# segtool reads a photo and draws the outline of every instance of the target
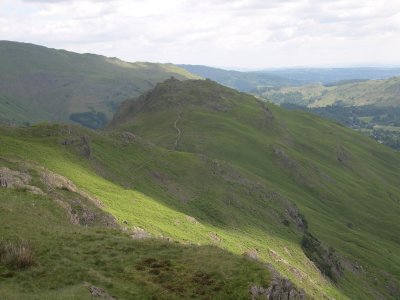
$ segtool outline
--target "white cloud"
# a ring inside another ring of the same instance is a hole
[[[132,61],[138,60],[215,65],[224,66],[257,68],[304,65],[389,64],[400,64],[400,1],[394,0],[207,0],[200,1],[190,0],[171,0],[167,1],[145,0],[88,0],[84,1],[78,0],[2,0],[0,4],[0,39],[24,41],[81,52],[90,52],[120,57]]]

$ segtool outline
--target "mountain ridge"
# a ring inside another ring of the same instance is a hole
[[[64,50],[58,50],[32,44],[4,41],[0,41],[0,118],[4,122],[20,124],[24,122],[35,123],[42,121],[65,122],[70,122],[74,121],[90,127],[102,127],[112,115],[119,103],[129,97],[136,96],[153,87],[155,83],[165,80],[171,76],[175,76],[181,79],[198,77],[172,64],[143,63],[145,62],[129,63],[118,59],[92,54],[80,54]]]
[[[295,79],[291,79],[272,73],[274,72],[240,71],[230,70],[200,65],[191,65],[177,64],[181,67],[194,74],[196,74],[204,78],[208,78],[226,86],[237,89],[243,92],[253,92],[257,87],[262,86],[262,87],[287,86],[301,84],[301,81]]]
[[[400,76],[400,68],[396,67],[390,68],[372,67],[350,68],[292,68],[250,71],[238,71],[201,65],[178,65],[193,73],[213,80],[219,83],[239,90],[243,92],[250,92],[259,96],[264,90],[271,89],[278,87],[295,86],[300,86],[312,84],[332,85],[338,82],[360,80],[385,79],[396,76]]]

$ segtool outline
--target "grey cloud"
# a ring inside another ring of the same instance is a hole
[[[66,45],[73,49],[96,52],[100,51],[104,54],[112,48],[116,53],[110,52],[111,56],[119,55],[161,60],[182,59],[197,59],[207,61],[227,60],[223,64],[229,65],[229,59],[235,62],[240,58],[245,60],[243,64],[255,63],[257,57],[262,62],[265,53],[277,56],[276,61],[283,61],[283,54],[300,53],[302,48],[305,61],[314,61],[318,55],[308,55],[321,49],[322,54],[342,47],[347,43],[356,49],[360,44],[378,47],[372,43],[385,34],[393,35],[392,39],[400,38],[400,15],[395,13],[400,10],[400,3],[396,1],[338,0],[223,0],[173,0],[166,2],[151,0],[85,0],[4,0],[13,5],[28,5],[37,8],[34,12],[27,12],[24,18],[2,14],[0,9],[0,24],[7,24],[0,27],[0,34],[6,38],[23,40],[29,37],[30,41],[62,47]],[[359,59],[359,53],[354,49],[354,59]],[[326,45],[330,45],[331,49],[326,49]]]
[[[50,4],[55,3],[63,3],[80,2],[84,2],[81,0],[22,0],[22,2],[29,3],[46,3]],[[90,2],[108,2],[119,1],[117,0],[85,0],[83,1]]]

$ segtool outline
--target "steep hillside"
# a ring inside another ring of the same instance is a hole
[[[90,127],[101,127],[112,115],[120,103],[127,98],[137,96],[153,87],[156,83],[164,80],[172,76],[182,79],[191,78],[199,78],[185,70],[170,64],[142,63],[129,63],[113,58],[90,54],[79,54],[62,50],[57,50],[30,44],[5,41],[0,41],[0,123],[33,123],[41,121],[49,121],[68,122],[75,121]]]
[[[252,92],[260,88],[282,86],[301,84],[303,81],[291,79],[278,75],[274,74],[271,72],[244,72],[222,69],[199,65],[178,65],[189,72],[215,81],[226,86],[237,89],[244,92]]]
[[[289,112],[208,80],[179,81],[171,78],[135,100],[125,101],[106,132],[98,132],[69,125],[38,125],[33,127],[0,129],[1,184],[0,217],[7,225],[0,228],[3,239],[0,249],[0,296],[12,299],[28,299],[37,294],[39,298],[50,298],[56,294],[65,298],[88,297],[99,290],[118,299],[154,297],[164,299],[185,298],[246,299],[269,294],[274,300],[290,295],[295,299],[313,298],[358,299],[398,299],[400,274],[399,231],[400,195],[398,173],[400,156],[389,149],[336,124],[302,112]],[[18,239],[23,239],[22,248],[35,249],[35,263],[21,270],[18,261],[3,258],[9,244],[18,246]],[[292,284],[281,277],[288,277]]]
[[[356,130],[377,140],[378,141],[395,149],[400,149],[400,118],[399,114],[400,104],[400,77],[395,77],[385,80],[356,80],[344,81],[324,86],[322,85],[307,85],[299,87],[288,87],[261,89],[258,92],[262,97],[291,109],[299,109],[308,111],[333,120]]]
[[[322,107],[337,104],[348,106],[377,105],[375,106],[400,106],[400,77],[394,77],[386,80],[375,80],[342,82],[326,86],[320,85],[312,85],[289,87],[285,87],[261,90],[259,91],[262,96],[277,103],[292,103],[312,107]]]
[[[269,287],[272,275],[265,265],[240,255],[235,255],[215,246],[219,243],[210,239],[213,228],[206,223],[202,224],[180,211],[135,189],[102,178],[100,174],[117,178],[126,171],[125,167],[139,166],[144,163],[143,156],[148,155],[147,159],[159,154],[158,150],[148,150],[146,145],[114,135],[99,134],[71,126],[53,126],[41,125],[33,128],[1,129],[0,170],[0,298],[9,300],[20,299],[186,299],[191,298],[248,299],[252,288]],[[162,189],[157,188],[160,197],[170,200]],[[132,183],[134,173],[122,178]],[[129,164],[120,163],[130,157]],[[115,170],[116,165],[122,172]]]
[[[225,230],[222,245],[227,245],[231,234],[241,236],[241,245],[248,243],[258,250],[259,257],[273,263],[277,269],[319,299],[324,294],[338,298],[365,299],[378,297],[395,298],[399,296],[400,262],[398,232],[400,228],[399,218],[400,208],[398,171],[400,166],[400,156],[388,148],[341,126],[303,112],[289,112],[246,95],[221,86],[211,81],[188,81],[168,80],[142,96],[124,103],[108,128],[128,131],[173,152],[158,161],[158,169],[153,177],[168,191],[181,199],[181,205],[197,218]],[[212,173],[201,175],[199,166],[191,166],[182,159],[169,163],[172,156],[209,158],[213,165]],[[212,176],[221,174],[226,182],[219,182]],[[170,167],[169,171],[159,171],[165,163]],[[318,267],[317,274],[310,267]],[[236,249],[233,245],[227,249]]]

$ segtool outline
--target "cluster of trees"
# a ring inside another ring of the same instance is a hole
[[[398,150],[400,150],[400,131],[396,132],[397,131],[389,131],[381,129],[374,129],[372,133],[372,136],[381,143],[391,147],[392,148]]]
[[[330,106],[314,108],[310,108],[292,103],[282,103],[281,106],[287,109],[304,110],[321,116],[333,120],[346,126],[360,131],[372,137],[381,143],[389,146],[400,151],[400,107],[380,107],[372,105],[358,106],[344,106],[340,103]]]
[[[70,120],[71,120],[80,124],[83,126],[94,129],[99,129],[105,126],[107,122],[107,119],[104,113],[100,112],[90,111],[89,112],[79,113],[74,113],[70,115]]]

